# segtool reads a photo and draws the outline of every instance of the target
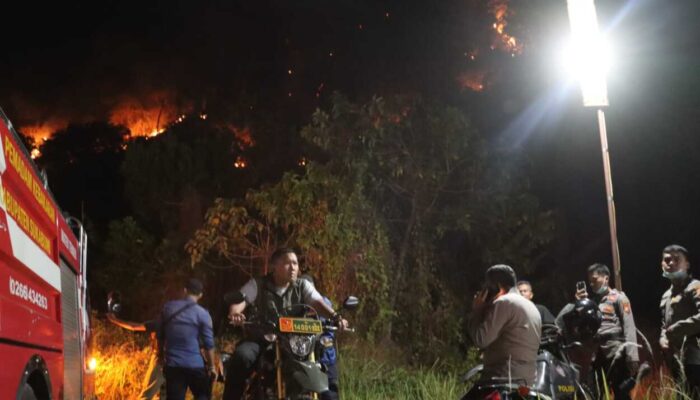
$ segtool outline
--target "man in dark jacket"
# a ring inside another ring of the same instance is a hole
[[[531,283],[525,280],[522,280],[517,283],[517,287],[520,294],[528,300],[533,301],[534,295],[533,289]],[[543,325],[555,325],[555,318],[551,312],[543,305],[539,304],[534,304],[540,313]]]
[[[660,345],[668,365],[676,382],[685,382],[694,399],[700,398],[700,281],[693,279],[689,271],[690,265],[688,257],[688,251],[681,245],[669,245],[663,250],[661,264],[663,277],[670,280],[672,286],[663,294],[660,305],[662,318],[660,340]]]

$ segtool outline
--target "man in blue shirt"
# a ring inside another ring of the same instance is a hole
[[[214,342],[211,316],[205,309],[197,304],[203,293],[203,283],[196,279],[189,279],[185,286],[183,299],[171,301],[165,304],[161,316],[161,331],[159,337],[165,359],[165,369],[167,400],[184,400],[188,387],[192,393],[195,400],[209,400],[211,396],[211,388],[218,375],[214,362]],[[203,355],[200,351],[200,343],[204,350]]]

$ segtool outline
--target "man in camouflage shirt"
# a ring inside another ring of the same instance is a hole
[[[659,342],[667,363],[676,382],[685,382],[688,389],[693,391],[693,398],[700,399],[700,281],[693,279],[689,272],[690,264],[688,258],[688,252],[684,247],[677,245],[669,245],[663,250],[661,264],[663,276],[671,281],[671,287],[663,294],[660,305],[662,317],[661,332]]]
[[[624,293],[608,286],[610,271],[606,265],[595,263],[588,268],[588,279],[591,292],[590,298],[597,302],[602,315],[601,325],[595,336],[596,347],[592,367],[596,373],[598,382],[603,382],[602,378],[603,374],[608,385],[613,391],[616,400],[630,399],[629,391],[634,387],[636,374],[639,368],[639,358],[635,324],[629,300]],[[584,289],[576,292],[576,300],[589,297],[588,292]]]

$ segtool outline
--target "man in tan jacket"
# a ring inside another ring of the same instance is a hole
[[[506,265],[494,265],[486,271],[485,289],[477,293],[472,305],[472,313],[468,321],[468,332],[474,344],[483,351],[484,368],[482,374],[482,381],[494,378],[509,378],[513,380],[524,380],[529,387],[536,380],[536,363],[541,333],[541,320],[540,313],[532,302],[521,296],[515,288],[516,280],[515,273],[512,268]]]

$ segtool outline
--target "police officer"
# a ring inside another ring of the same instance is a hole
[[[688,257],[688,251],[681,245],[669,245],[663,250],[661,264],[663,277],[670,280],[671,286],[663,295],[660,303],[662,318],[660,345],[670,369],[676,382],[681,382],[684,375],[689,389],[694,392],[693,398],[700,398],[700,281],[693,279],[689,271],[690,265]]]
[[[590,298],[597,303],[602,315],[601,325],[595,336],[595,352],[592,367],[598,376],[597,382],[603,382],[602,378],[604,373],[605,380],[612,389],[616,400],[630,399],[629,391],[633,388],[639,367],[639,359],[636,329],[629,299],[623,292],[609,287],[610,270],[606,265],[597,263],[588,267],[588,279],[591,293]],[[577,290],[575,297],[578,300],[590,297],[585,288]]]

